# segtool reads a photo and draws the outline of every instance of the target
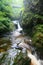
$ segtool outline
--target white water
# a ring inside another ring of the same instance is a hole
[[[15,25],[16,24],[18,23],[18,20],[12,21]]]
[[[40,63],[40,59],[39,61],[35,55],[32,55],[31,51],[30,50],[30,48],[24,41],[23,39],[19,45],[19,47],[20,47],[24,48],[29,49],[28,51],[27,49],[27,55],[31,60],[31,64],[29,65],[42,65]],[[19,36],[20,35],[21,35],[20,31],[22,31],[22,29],[18,21],[13,21],[15,22],[13,23],[18,25],[18,29],[14,32],[15,37]],[[18,42],[20,40],[19,38]],[[15,46],[14,44],[13,47]],[[17,40],[16,39],[16,41],[17,41]],[[31,40],[30,41],[31,43]]]
[[[17,25],[18,28],[15,30],[19,32],[23,30],[20,25],[18,20],[16,20],[12,22]]]
[[[13,36],[17,37],[18,36],[22,34],[19,32],[23,30],[20,25],[18,20],[14,20],[16,21],[13,21],[14,25],[16,24],[18,28],[14,31],[13,32]]]
[[[19,47],[26,48],[27,50],[27,55],[31,60],[31,64],[29,65],[42,65],[40,64],[40,60],[38,60],[36,56],[31,53],[31,49],[30,48],[26,43],[22,42],[19,44]]]
[[[16,20],[12,22],[15,24],[13,25],[17,24],[18,28],[14,31],[13,32],[12,36],[11,37],[12,44],[11,48],[13,48],[8,50],[9,56],[10,58],[11,56],[11,61],[10,65],[13,65],[14,59],[16,56],[16,55],[21,51],[14,48],[17,46],[17,42],[18,44],[21,40],[22,39],[17,39],[15,38],[21,35],[20,31],[22,31],[22,29],[20,25],[18,20]]]
[[[16,50],[15,47],[17,46],[17,43],[20,43],[19,45],[20,47],[25,48],[30,50],[27,51],[27,54],[28,56],[31,59],[31,65],[41,65],[39,60],[37,60],[37,57],[35,55],[32,55],[31,51],[30,51],[31,50],[30,47],[24,42],[24,39],[25,37],[23,37],[23,35],[19,32],[22,31],[22,29],[18,21],[17,20],[13,21],[13,23],[18,25],[18,29],[15,30],[15,31],[13,31],[13,34],[11,35],[12,46],[11,46],[11,49],[10,49],[7,51],[9,53],[5,63],[1,65],[9,65],[7,64],[8,63],[8,60],[7,59],[9,59],[10,58],[10,65],[13,65],[13,62],[14,62],[14,58],[18,52],[20,52],[20,50]],[[21,35],[22,35],[22,37],[17,37]],[[31,42],[31,40],[30,41]],[[25,52],[23,51],[23,52]],[[20,42],[21,42],[21,43]],[[42,65],[43,65],[43,64]]]
[[[18,32],[19,32],[23,30],[20,25],[18,21],[18,30],[17,28]]]

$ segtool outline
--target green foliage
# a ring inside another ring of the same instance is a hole
[[[24,10],[23,1],[24,0],[13,0],[12,3],[13,9],[14,19],[20,19],[21,18],[21,14],[23,13],[20,12]]]
[[[34,43],[33,44],[37,47],[41,47],[39,48],[43,47],[43,34],[38,32],[33,36],[33,41]]]
[[[12,28],[13,24],[12,21],[11,23],[12,17],[13,16],[12,13],[13,15],[12,11],[13,13],[12,8],[10,5],[11,1],[12,0],[8,1],[10,0],[5,1],[7,0],[1,0],[0,3],[0,33],[2,33],[12,30],[13,26]],[[11,24],[12,24],[12,25],[11,26]]]
[[[35,33],[33,37],[32,38],[34,48],[35,47],[39,57],[42,59],[43,59],[42,55],[43,57],[43,34],[40,32],[36,32],[36,35]]]
[[[2,33],[3,32],[3,33],[12,30],[14,27],[13,26],[14,26],[13,23],[11,21],[15,19],[19,19],[21,15],[21,12],[23,10],[23,0],[20,1],[20,0],[17,1],[17,0],[0,0],[0,31]],[[3,32],[3,31],[5,31]]]
[[[28,7],[25,7],[24,13],[23,14],[22,26],[24,30],[26,32],[32,36],[33,35],[33,32],[36,29],[34,28],[35,26],[40,24],[40,27],[41,27],[41,25],[43,25],[43,16],[40,14],[41,13],[41,8],[39,12],[39,7],[40,7],[40,4],[43,5],[40,3],[40,0],[36,1],[36,0],[32,0],[32,1],[31,0],[29,1],[29,0],[25,1],[25,3],[24,4],[27,4],[23,6],[28,6]],[[40,3],[40,4],[39,4]],[[36,10],[37,9],[37,10]],[[32,32],[32,33],[31,33]]]
[[[27,55],[26,57],[21,51],[18,56],[18,53],[16,57],[14,60],[14,64],[12,65],[30,65],[31,61],[29,57],[28,59]]]
[[[1,57],[0,58],[0,65],[4,63],[8,55],[8,53],[3,53]]]
[[[3,65],[3,64],[10,65],[11,63],[12,65],[30,65],[31,62],[31,59],[27,57],[27,55],[25,53],[22,53],[22,51],[17,53],[14,58],[14,60],[12,60],[11,56],[10,57],[8,52],[3,53],[2,55],[0,56],[0,65]],[[12,61],[13,61],[13,64],[12,64]],[[12,60],[12,61],[11,60]]]
[[[33,28],[35,28],[33,36],[33,42],[37,44],[38,41],[39,44],[43,44],[43,25],[38,25]]]
[[[33,44],[36,48],[36,50],[37,50],[40,55],[41,53],[40,57],[41,56],[43,55],[42,51],[43,53],[42,48],[43,50],[43,8],[42,10],[43,3],[42,5],[43,1],[41,0],[32,0],[28,1],[30,0],[25,0],[25,5],[24,4],[25,8],[23,16],[22,25],[22,26],[25,32],[29,34],[27,35],[30,35],[32,39],[33,43]],[[27,4],[26,3],[27,1]],[[26,6],[27,5],[27,8]]]

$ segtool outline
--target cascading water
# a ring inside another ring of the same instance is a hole
[[[17,29],[13,31],[12,36],[11,34],[9,39],[11,40],[11,46],[5,53],[7,52],[8,54],[6,58],[5,59],[4,63],[1,64],[0,62],[0,65],[9,65],[8,62],[10,59],[10,65],[13,65],[14,61],[14,59],[16,56],[16,55],[21,51],[14,48],[16,48],[18,43],[19,43],[19,46],[25,48],[23,47],[27,48],[25,47],[30,48],[26,43],[25,41],[24,43],[24,39],[28,39],[27,38],[25,35],[23,36],[24,35],[19,32],[23,30],[22,29],[20,25],[18,20],[14,20],[16,21],[13,21],[14,25],[16,24],[17,25]],[[40,64],[39,60],[37,60],[36,56],[29,52],[31,51],[29,49],[27,54],[28,56],[31,60],[31,65],[40,65]],[[4,52],[2,53],[0,53],[0,58],[2,54],[3,55]],[[42,63],[41,65],[43,65]],[[31,40],[30,41],[31,43]],[[2,44],[2,46],[3,46],[3,45]],[[24,52],[24,51],[23,50],[23,52]],[[9,60],[8,61],[8,59],[9,59]]]
[[[18,28],[12,32],[12,36],[11,34],[9,39],[11,40],[11,46],[6,52],[0,53],[0,58],[2,54],[2,57],[4,53],[8,53],[8,54],[4,62],[4,63],[1,64],[0,62],[0,64],[3,65],[8,65],[8,62],[10,61],[10,65],[13,65],[14,59],[14,58],[17,54],[18,53],[21,51],[14,48],[16,47],[18,42],[22,40],[21,39],[17,39],[15,38],[22,34],[19,32],[22,30],[21,25],[20,27],[19,21],[15,20],[14,22],[13,20],[14,26],[16,24]],[[3,46],[2,44],[1,46]],[[7,59],[11,59],[9,60]],[[15,41],[15,39],[16,39],[16,40]]]
[[[22,29],[20,25],[18,20],[14,20],[16,21],[13,21],[14,25],[16,24],[17,25],[17,29],[15,31],[14,30],[12,35],[11,38],[12,44],[11,48],[13,49],[8,50],[9,54],[11,58],[11,64],[9,65],[13,65],[14,58],[17,54],[18,52],[19,54],[20,50],[16,50],[15,47],[18,45],[16,44],[22,40],[18,39],[15,38],[21,35],[20,31],[22,31]]]
[[[22,42],[18,45],[18,46],[22,48],[22,49],[25,48],[27,49],[27,55],[31,60],[31,61],[30,65],[41,65],[40,60],[41,59],[38,60],[36,56],[31,53],[32,52],[31,49],[28,44],[27,45],[24,41]]]
[[[20,25],[18,20],[14,20],[16,21],[13,21],[14,25],[17,25],[17,29],[14,31],[13,32],[13,36],[16,36],[14,37],[21,35],[20,31],[22,31],[23,30]]]
[[[22,31],[23,30],[20,25],[18,21],[18,31]]]
[[[18,20],[16,20],[12,22],[17,25],[17,29],[15,29],[19,32],[23,30],[20,25]]]

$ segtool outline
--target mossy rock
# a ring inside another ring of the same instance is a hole
[[[43,58],[43,34],[40,32],[36,32],[38,33],[34,34],[33,39],[32,37],[33,45],[35,47],[38,54],[41,59]]]

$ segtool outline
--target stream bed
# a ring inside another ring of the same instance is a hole
[[[29,40],[31,43],[31,39],[27,36],[26,36],[19,31],[22,31],[22,27],[21,29],[19,22],[18,24],[18,29],[17,29],[14,31],[13,31],[11,35],[8,35],[5,37],[0,38],[0,65],[13,65],[14,61],[14,59],[16,56],[18,54],[22,51],[20,50],[19,50],[16,48],[18,44],[23,43],[24,43],[24,40]],[[25,47],[22,52],[25,53],[25,49],[26,51]],[[14,20],[13,22],[15,22]],[[35,56],[37,56],[36,54]],[[43,65],[42,63],[41,65]],[[17,21],[16,22],[17,24]],[[26,43],[26,42],[25,41],[25,43]],[[27,47],[28,49],[28,46]]]

